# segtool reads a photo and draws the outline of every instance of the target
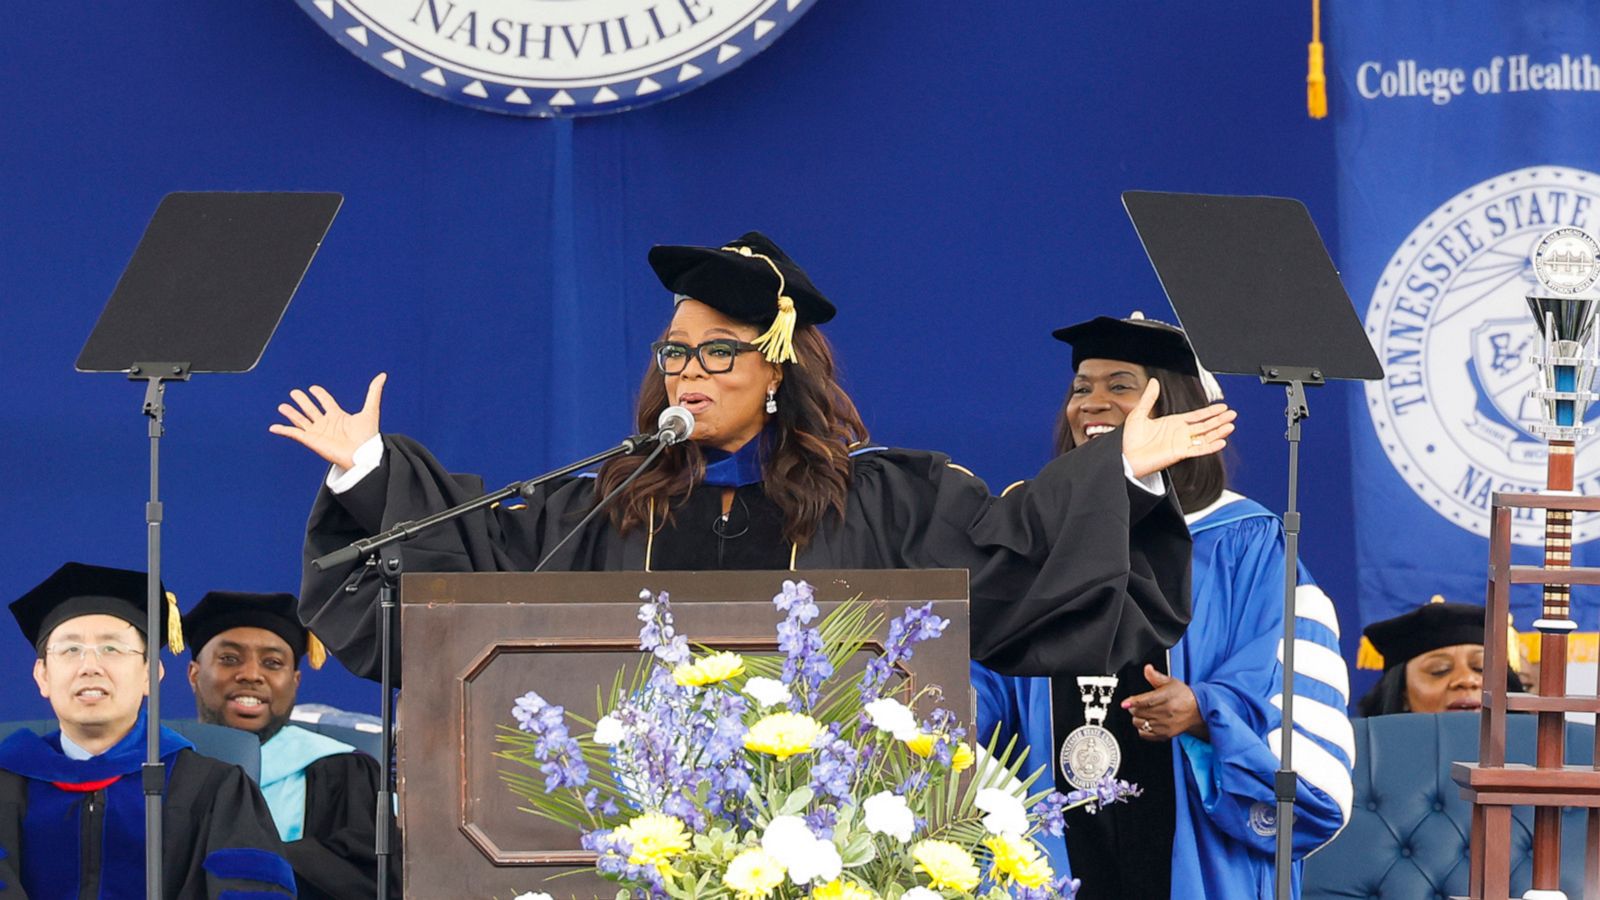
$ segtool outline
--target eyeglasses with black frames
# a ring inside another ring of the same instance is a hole
[[[673,341],[659,341],[652,344],[652,350],[657,368],[665,375],[677,375],[686,370],[690,358],[698,358],[702,369],[709,374],[721,374],[731,371],[739,353],[759,351],[759,347],[751,343],[730,339],[715,339],[695,346]]]

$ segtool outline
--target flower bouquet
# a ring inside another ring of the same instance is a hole
[[[574,828],[603,876],[618,883],[623,897],[935,900],[942,897],[1071,898],[1078,884],[1053,872],[1033,836],[1042,830],[1060,836],[1067,809],[1115,802],[1138,792],[1126,782],[1109,781],[1097,791],[1028,793],[1038,774],[1019,775],[1025,757],[1009,761],[1011,748],[973,747],[951,711],[935,707],[924,717],[915,710],[941,700],[937,687],[926,687],[910,698],[891,688],[891,674],[921,641],[937,639],[948,623],[925,605],[890,621],[885,651],[852,676],[840,671],[882,624],[859,599],[843,603],[823,619],[807,583],[786,581],[776,596],[778,655],[745,657],[731,652],[692,653],[687,638],[675,630],[668,594],[640,593],[640,647],[649,654],[631,677],[621,672],[590,722],[529,692],[514,703],[516,727],[502,726],[500,758],[518,765],[501,776],[530,812]]]

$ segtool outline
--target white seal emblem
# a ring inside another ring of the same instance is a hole
[[[1600,246],[1592,236],[1581,228],[1563,227],[1553,231],[1540,240],[1531,257],[1536,277],[1549,291],[1565,296],[1579,294],[1593,285],[1600,273]]]
[[[446,100],[504,114],[539,117],[593,115],[619,111],[674,97],[734,69],[772,43],[817,0],[296,0],[329,36],[379,71],[414,88]]]
[[[1114,777],[1120,768],[1121,750],[1116,738],[1102,726],[1109,711],[1110,702],[1119,678],[1114,676],[1079,676],[1077,680],[1085,712],[1085,724],[1074,729],[1062,743],[1058,756],[1058,763],[1064,778],[1079,790],[1092,790],[1107,778]]]
[[[1364,320],[1385,370],[1384,380],[1365,383],[1366,403],[1378,438],[1397,473],[1431,509],[1467,531],[1487,537],[1491,494],[1501,492],[1541,490],[1545,484],[1547,446],[1535,430],[1542,413],[1528,392],[1538,386],[1539,373],[1529,357],[1538,347],[1538,332],[1524,298],[1539,289],[1532,259],[1540,241],[1551,234],[1546,253],[1551,278],[1577,292],[1593,284],[1595,267],[1579,273],[1583,242],[1564,233],[1600,224],[1600,175],[1580,169],[1544,166],[1511,171],[1468,188],[1423,219],[1381,272]],[[1600,493],[1600,444],[1580,444],[1575,467],[1575,485],[1584,493]],[[1535,510],[1517,510],[1512,539],[1521,545],[1542,546],[1542,522]],[[1574,518],[1574,539],[1580,543],[1597,536],[1596,516],[1585,513]]]
[[[1274,804],[1266,802],[1257,802],[1251,806],[1248,815],[1248,824],[1252,831],[1263,837],[1274,837],[1277,832],[1277,816]]]

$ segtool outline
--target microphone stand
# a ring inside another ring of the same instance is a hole
[[[529,496],[538,486],[619,456],[628,455],[652,443],[659,444],[644,465],[654,460],[665,446],[677,441],[676,435],[644,432],[631,436],[612,448],[524,481],[514,482],[498,490],[434,514],[418,519],[399,523],[380,534],[365,538],[311,561],[312,568],[319,572],[367,557],[366,567],[375,567],[380,575],[379,616],[382,751],[381,768],[383,784],[377,795],[375,849],[377,864],[377,898],[383,900],[389,897],[389,870],[395,814],[393,716],[394,673],[392,659],[392,643],[397,633],[397,588],[403,569],[399,543],[435,527],[514,496]]]

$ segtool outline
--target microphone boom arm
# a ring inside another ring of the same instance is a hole
[[[658,438],[657,434],[643,433],[631,437],[609,449],[527,480],[514,482],[498,490],[422,518],[398,523],[380,534],[361,539],[312,561],[311,567],[319,572],[367,557],[388,544],[410,539],[423,532],[472,512],[489,507],[507,498],[528,495],[539,485],[590,467],[615,457],[631,454]]]

